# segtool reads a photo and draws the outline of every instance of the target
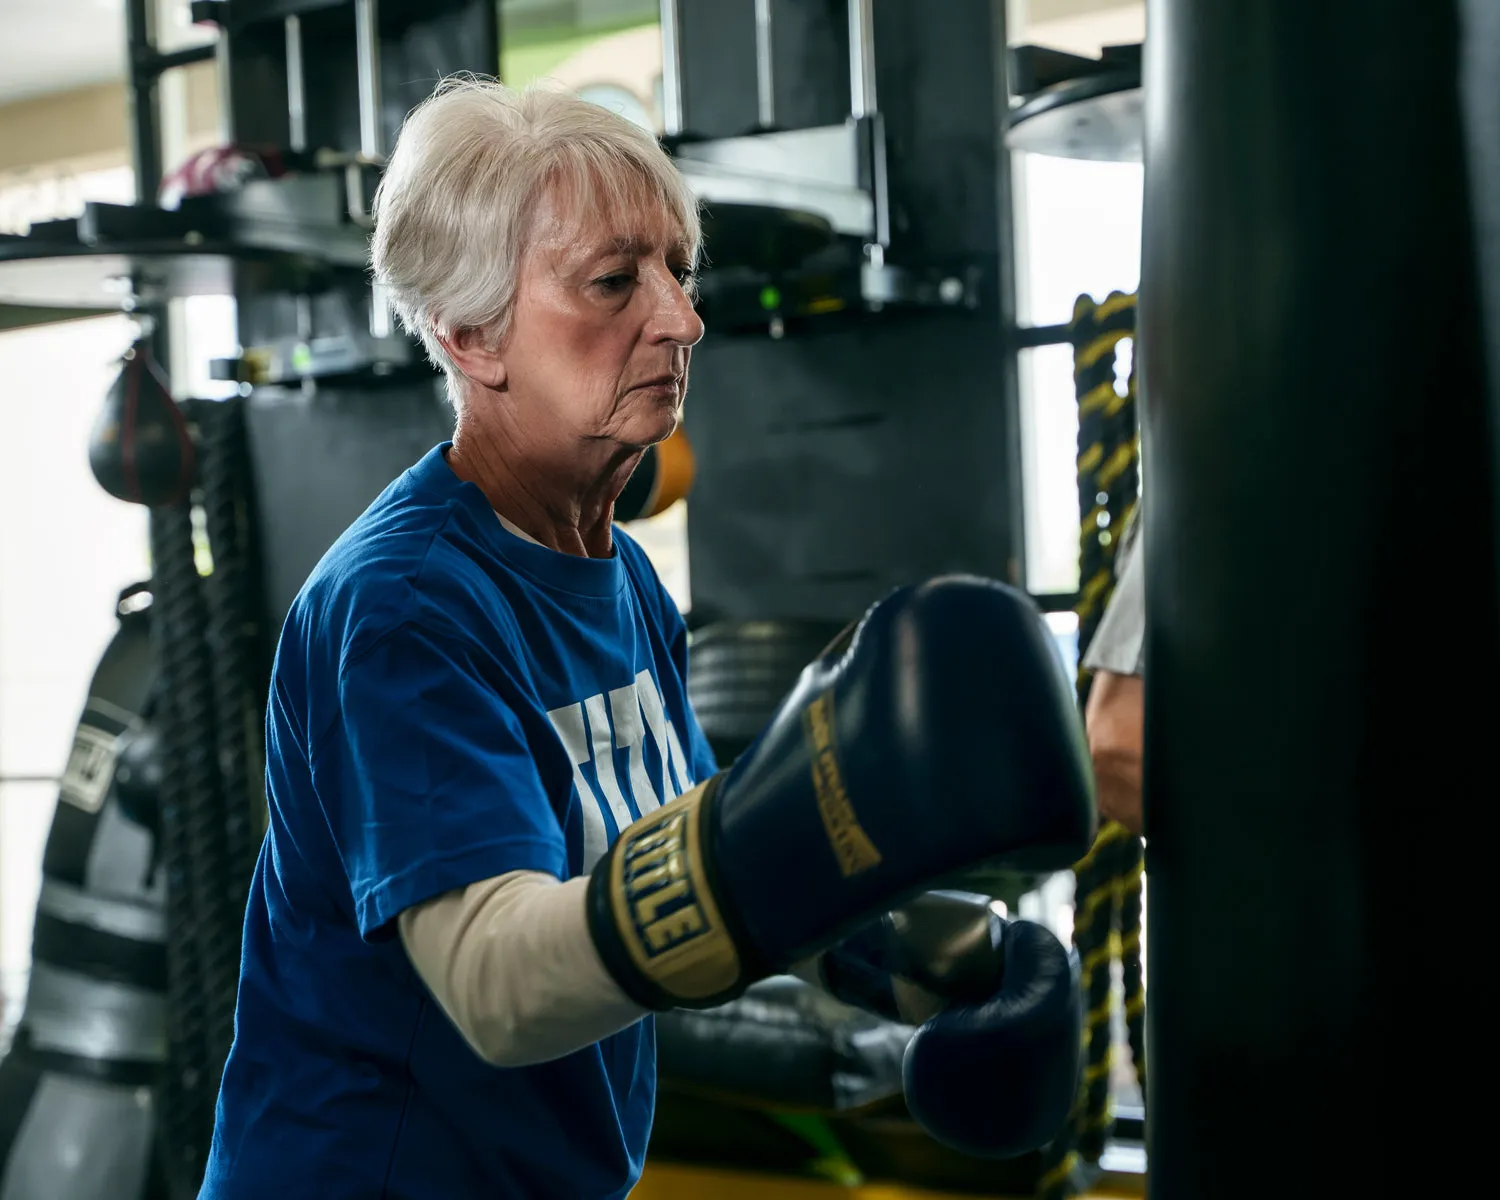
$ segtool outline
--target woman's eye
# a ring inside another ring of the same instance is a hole
[[[624,273],[606,276],[596,281],[597,285],[607,294],[617,294],[628,288],[633,281],[633,276]]]

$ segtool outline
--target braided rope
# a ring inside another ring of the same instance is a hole
[[[1140,974],[1140,841],[1116,823],[1105,823],[1089,853],[1076,865],[1073,942],[1080,961],[1080,981],[1085,1003],[1083,1072],[1068,1127],[1044,1153],[1035,1193],[1040,1200],[1066,1200],[1083,1190],[1085,1166],[1099,1162],[1111,1127],[1110,1084],[1114,1061],[1113,1016],[1113,963],[1121,961],[1126,983],[1127,1029],[1134,1008],[1138,1026],[1144,1010]],[[1135,334],[1135,297],[1113,292],[1101,305],[1082,295],[1074,308],[1075,388],[1079,406],[1077,474],[1080,518],[1080,565],[1077,692],[1080,708],[1086,706],[1092,675],[1081,665],[1113,592],[1119,535],[1134,514],[1139,488],[1134,369],[1124,395],[1117,390],[1115,376],[1119,343]],[[1144,1070],[1143,1040],[1132,1031],[1130,1045],[1138,1073]]]
[[[153,574],[153,634],[161,671],[160,719],[163,742],[161,857],[166,877],[169,1063],[160,1094],[163,1162],[173,1197],[197,1195],[211,1139],[219,1081],[233,1036],[245,897],[259,837],[253,806],[259,794],[259,730],[261,718],[256,661],[247,454],[241,404],[189,404],[197,429],[203,515],[213,566],[206,578],[200,574],[191,505],[162,506],[151,511]]]
[[[257,770],[263,715],[254,660],[258,631],[248,556],[249,543],[248,464],[243,402],[237,399],[202,406],[199,418],[203,436],[202,469],[205,524],[214,566],[204,582],[218,726],[218,754],[226,804],[224,814],[227,872],[224,882],[231,907],[242,912],[259,842],[258,811],[263,803],[263,782]]]
[[[1144,878],[1144,855],[1141,840],[1133,837],[1128,843],[1129,853],[1118,881],[1121,897],[1119,910],[1124,1013],[1132,1061],[1143,1103],[1146,1099],[1145,1005],[1142,951],[1142,894]]]
[[[162,778],[160,790],[160,858],[164,872],[168,978],[166,1030],[169,1060],[159,1091],[159,1132],[165,1169],[173,1197],[195,1196],[205,1166],[213,1101],[203,1059],[210,1022],[199,947],[205,933],[203,916],[195,906],[193,848],[190,819],[202,781],[194,749],[199,730],[190,706],[196,694],[192,685],[197,673],[192,633],[197,616],[199,579],[193,557],[191,515],[185,506],[153,509],[150,516],[150,541],[153,564],[152,632],[155,652],[162,671],[157,719],[163,746]]]

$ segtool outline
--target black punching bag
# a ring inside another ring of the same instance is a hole
[[[1464,46],[1462,88],[1476,235],[1482,272],[1481,303],[1488,350],[1491,433],[1495,467],[1496,531],[1500,534],[1500,85],[1500,5],[1493,0],[1461,0]],[[1497,542],[1496,564],[1500,564],[1500,542]]]
[[[1458,902],[1421,913],[1433,879],[1482,874],[1463,860],[1493,828],[1497,650],[1491,462],[1458,82],[1461,44],[1455,0],[1149,0],[1145,62],[1146,166],[1139,349],[1149,495],[1143,543],[1148,581],[1146,794],[1149,888],[1149,1160],[1153,1200],[1386,1196],[1402,1156],[1420,1162],[1424,1196],[1440,1172],[1473,1163],[1453,1125],[1435,1142],[1412,1127],[1465,1109],[1448,1077],[1484,1060],[1478,956],[1439,953],[1439,937],[1474,914]],[[1463,1033],[1466,1051],[1453,1057],[1439,1041]]]
[[[107,492],[119,499],[148,506],[169,505],[186,498],[196,472],[194,447],[184,418],[150,352],[148,342],[142,338],[127,352],[91,433],[89,449],[90,465],[96,479]]]
[[[26,999],[12,1042],[0,1063],[0,1200],[159,1200],[160,1188],[151,1171],[157,1110],[154,1091],[166,1062],[164,877],[154,835],[121,803],[121,751],[134,740],[135,811],[155,810],[155,798],[145,796],[158,772],[146,761],[152,728],[144,719],[159,676],[151,651],[149,610],[125,603],[139,588],[122,596],[118,629],[93,676],[63,778],[43,856]]]

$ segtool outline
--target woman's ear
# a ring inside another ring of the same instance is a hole
[[[506,379],[506,371],[499,339],[495,338],[491,330],[479,327],[463,327],[438,336],[439,343],[462,374],[479,385],[494,390],[503,389]]]

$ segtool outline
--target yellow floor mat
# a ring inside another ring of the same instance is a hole
[[[738,1171],[726,1171],[669,1164],[648,1164],[640,1182],[631,1194],[631,1200],[953,1200],[957,1193],[931,1191],[898,1184],[867,1184],[851,1188],[812,1180]],[[1096,1192],[1083,1200],[1104,1200],[1108,1197],[1142,1195],[1138,1192]]]

